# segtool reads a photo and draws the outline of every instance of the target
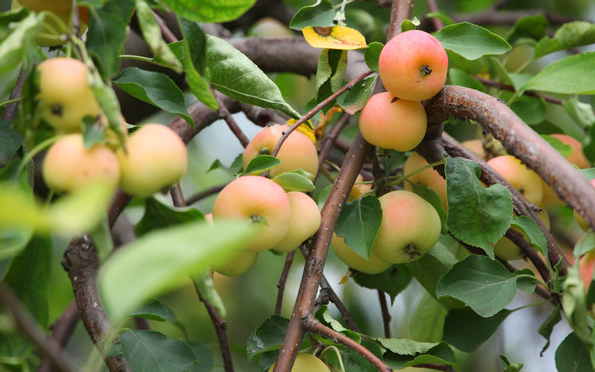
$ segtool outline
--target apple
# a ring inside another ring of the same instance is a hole
[[[503,155],[492,158],[486,162],[491,167],[505,179],[524,196],[525,199],[529,202],[536,205],[542,205],[543,189],[541,185],[541,178],[533,171],[527,168],[526,165],[521,162],[521,160],[511,155]]]
[[[518,246],[505,236],[503,236],[494,246],[494,251],[495,255],[502,259],[509,260],[515,260],[524,258],[523,252]],[[538,215],[541,220],[547,229],[549,230],[550,226],[550,221],[549,216],[545,208],[542,208],[542,211]],[[512,230],[522,233],[525,239],[530,242],[529,238],[527,237],[525,233],[515,226],[511,226]]]
[[[360,272],[368,274],[377,274],[383,272],[389,268],[393,264],[382,260],[373,252],[371,251],[369,261],[357,254],[345,244],[344,238],[333,233],[333,236],[331,240],[331,248],[339,258],[342,261],[349,267]]]
[[[387,92],[383,92],[372,95],[360,113],[359,120],[359,128],[362,135],[366,141],[375,146],[388,149],[392,149],[403,152],[411,150],[417,146],[422,140],[425,135],[427,127],[427,118],[426,113],[423,107],[419,102],[400,99],[395,99],[393,94]]]
[[[349,199],[351,201],[360,199],[361,197],[371,191],[372,187],[372,183],[364,183],[365,181],[362,175],[360,174],[359,173],[350,192]]]
[[[298,353],[295,360],[292,368],[290,372],[330,372],[328,366],[320,359],[310,354],[304,353]],[[273,372],[275,364],[274,364],[269,368],[268,372]]]
[[[578,267],[579,269],[579,275],[583,282],[584,287],[586,292],[587,292],[593,279],[593,275],[595,267],[595,251],[591,250],[579,259]]]
[[[73,1],[69,0],[19,0],[19,3],[31,10],[36,12],[40,12],[46,10],[51,11],[57,14],[66,14],[70,12],[72,8]]]
[[[40,63],[37,67],[39,75],[39,92],[36,98],[41,101],[41,116],[46,122],[60,133],[66,133],[81,132],[81,121],[85,116],[96,117],[100,112],[100,108],[87,78],[87,66],[82,62],[72,58],[50,58]]]
[[[383,195],[379,199],[383,214],[380,228],[374,244],[372,250],[380,259],[392,263],[407,263],[420,257],[432,248],[438,240],[441,230],[441,221],[438,214],[431,204],[418,195],[406,190],[396,190]]]
[[[445,50],[437,39],[430,34],[420,30],[411,30],[402,33],[388,41],[382,50],[379,57],[379,73],[383,84],[389,93],[403,100],[418,101],[426,100],[437,94],[444,86],[446,79],[448,67],[448,57]]]
[[[115,190],[120,180],[120,167],[116,155],[106,146],[98,144],[88,149],[84,146],[83,136],[79,134],[70,134],[60,139],[51,146],[44,159],[42,171],[43,179],[51,189],[61,192],[69,192],[86,186],[94,182],[102,181],[109,187]]]
[[[121,188],[132,196],[147,197],[179,181],[186,173],[188,166],[188,156],[185,144],[175,131],[164,125],[152,123],[144,125],[130,136],[127,141],[126,150],[117,151],[118,158],[122,171]]]
[[[587,221],[575,210],[574,209],[573,213],[576,220],[579,225],[583,231],[587,231],[592,228],[591,227]],[[590,182],[593,187],[595,187],[595,179],[594,179],[590,181]]]
[[[273,249],[280,252],[290,252],[298,248],[300,244],[317,232],[320,227],[321,221],[321,214],[317,204],[312,198],[301,192],[293,191],[287,193],[290,206],[290,216],[288,230],[286,235],[280,243],[276,245]]]
[[[288,232],[290,219],[290,204],[288,196],[282,187],[270,179],[259,176],[242,176],[232,181],[223,188],[216,198],[213,207],[213,219],[224,218],[239,219],[260,226],[262,232],[252,241],[247,243],[245,250],[258,252],[273,248],[282,242]]]
[[[428,168],[409,177],[407,182],[404,185],[406,190],[413,191],[413,187],[411,183],[423,185],[432,189],[439,195],[443,209],[446,211],[448,210],[446,181],[434,168]],[[429,164],[423,157],[416,152],[413,152],[407,159],[404,165],[403,173],[406,175],[411,173]]]
[[[281,162],[277,167],[271,169],[270,174],[273,177],[283,172],[301,169],[315,176],[318,171],[318,156],[316,147],[309,137],[298,131],[293,131],[285,141],[278,152],[277,157]],[[244,168],[245,169],[253,158],[259,155],[270,155],[274,150],[279,140],[282,136],[285,130],[289,129],[289,126],[282,124],[274,124],[264,128],[256,134],[246,147],[242,157]]]
[[[566,158],[569,162],[582,169],[590,167],[590,162],[586,157],[583,150],[583,146],[579,141],[574,138],[564,134],[552,134],[549,136],[555,137],[565,144],[571,146],[573,152]],[[567,205],[566,204],[542,178],[541,180],[544,194],[543,199],[543,205],[548,206],[554,206],[554,207]]]
[[[462,145],[470,150],[482,159],[486,159],[486,153],[484,148],[483,141],[479,139],[471,139],[473,140],[468,140],[461,142],[461,146]]]

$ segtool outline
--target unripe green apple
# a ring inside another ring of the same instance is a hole
[[[494,251],[495,255],[502,259],[509,260],[515,260],[524,258],[523,252],[518,246],[505,236],[504,235],[494,246]],[[545,227],[549,230],[550,226],[550,221],[549,216],[545,208],[542,208],[542,210],[538,215]],[[520,229],[515,226],[511,226],[512,230],[519,232],[521,232],[525,240],[530,241],[526,235]]]
[[[100,107],[87,80],[87,66],[82,62],[72,58],[50,58],[40,63],[37,67],[39,74],[39,93],[36,98],[42,101],[41,116],[47,123],[61,133],[81,132],[81,120],[86,116],[96,117],[100,112]]]
[[[576,220],[579,225],[583,231],[587,231],[592,228],[591,227],[589,223],[575,210],[574,209],[573,213]],[[595,179],[594,179],[590,181],[590,182],[593,187],[595,187]]]
[[[428,168],[409,177],[407,182],[404,185],[406,190],[413,191],[413,187],[410,182],[423,185],[432,189],[439,195],[443,209],[446,211],[448,210],[446,181],[434,168]],[[429,164],[423,157],[416,152],[413,152],[405,162],[403,172],[406,175],[411,173]]]
[[[333,236],[331,242],[331,247],[340,260],[344,262],[349,267],[363,273],[370,274],[377,274],[383,272],[389,268],[393,264],[382,260],[373,252],[370,253],[370,259],[367,260],[357,254],[345,244],[344,238],[333,233]]]
[[[329,368],[323,361],[316,357],[310,354],[304,353],[298,353],[292,368],[290,372],[330,372]],[[269,368],[268,372],[272,372],[274,369],[275,363]]]
[[[526,165],[521,162],[521,160],[511,155],[502,155],[491,159],[486,163],[491,167],[505,179],[524,196],[527,201],[536,205],[541,205],[543,194],[543,189],[541,185],[541,178],[533,171],[527,168]]]
[[[267,178],[259,176],[242,176],[232,181],[222,189],[216,198],[213,207],[213,219],[226,218],[238,219],[261,226],[261,233],[246,246],[245,250],[258,252],[270,249],[282,242],[286,235],[289,228],[290,214],[290,203],[286,193],[283,188],[273,181]]]
[[[588,168],[590,167],[590,162],[586,157],[583,150],[583,146],[579,141],[574,138],[564,134],[551,134],[551,136],[557,138],[563,143],[570,146],[572,149],[572,154],[565,158],[571,163],[581,169]],[[567,205],[553,190],[543,179],[541,179],[543,190],[543,206],[562,206]]]
[[[277,157],[281,162],[278,166],[272,169],[270,173],[272,177],[284,172],[301,169],[313,175],[318,172],[318,158],[317,149],[309,137],[298,131],[294,130],[284,142],[279,151]],[[284,131],[290,127],[282,124],[275,124],[264,128],[249,142],[245,149],[242,157],[244,168],[246,168],[252,159],[259,155],[271,155]]]
[[[142,197],[147,197],[180,180],[187,171],[188,163],[188,156],[185,144],[175,131],[165,125],[157,124],[145,124],[130,136],[127,142],[126,151],[118,151],[118,158],[122,171],[121,189],[132,195]]]
[[[86,186],[94,182],[104,182],[106,186],[115,190],[120,179],[120,168],[116,155],[105,145],[95,145],[89,149],[85,148],[82,134],[70,134],[60,139],[50,147],[44,159],[42,172],[44,180],[49,187],[59,192],[69,192]]]
[[[430,34],[417,30],[412,30],[402,33],[388,41],[382,50],[379,57],[379,73],[383,84],[388,92],[401,99],[416,101],[426,100],[437,94],[444,86],[446,79],[448,67],[448,57],[440,42]]]
[[[366,141],[375,146],[388,149],[392,149],[403,152],[411,150],[417,146],[422,140],[425,135],[427,127],[427,118],[426,113],[423,107],[419,102],[400,99],[395,99],[391,93],[385,92],[372,95],[360,113],[359,122],[359,128],[362,135]]]
[[[441,221],[439,215],[430,203],[416,194],[405,190],[390,191],[379,198],[383,214],[380,228],[374,244],[372,250],[380,259],[392,263],[407,263],[420,257],[432,248],[438,240],[441,230]]]
[[[280,243],[273,248],[277,251],[282,252],[290,252],[298,248],[300,244],[317,232],[320,227],[321,219],[321,214],[317,204],[312,198],[301,192],[293,191],[287,193],[290,205],[290,216],[288,230],[286,235]]]

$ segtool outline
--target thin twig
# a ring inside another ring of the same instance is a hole
[[[501,90],[505,90],[515,92],[516,90],[514,86],[502,83],[489,79],[476,76],[472,76],[477,80],[483,84],[488,86],[497,88]],[[524,94],[525,95],[537,98],[543,99],[544,101],[559,105],[563,105],[563,100],[559,98],[547,95],[532,91],[525,91]]]
[[[289,271],[295,255],[295,250],[288,253],[286,257],[284,267],[281,274],[280,278],[277,284],[278,292],[275,309],[275,315],[280,315],[281,313],[283,301],[283,297],[286,283]]]
[[[391,316],[389,311],[385,292],[380,290],[377,290],[382,315],[384,332],[386,338],[391,338],[391,333],[390,326]]]
[[[341,132],[348,123],[351,117],[352,116],[344,112],[333,127],[323,136],[322,140],[322,144],[320,148],[318,158],[319,164],[319,172],[315,175],[314,183],[318,177],[320,171],[333,145],[336,141]]]
[[[62,314],[51,327],[52,333],[51,337],[59,347],[64,348],[73,332],[80,318],[79,310],[75,301],[72,301]],[[49,357],[44,356],[36,372],[52,372],[53,365]]]
[[[185,202],[186,205],[191,205],[209,196],[216,194],[222,190],[225,186],[226,185],[217,185],[188,197]]]
[[[444,26],[444,25],[441,19],[437,17],[432,17],[432,22],[436,31],[441,30]],[[430,12],[433,13],[438,13],[439,11],[435,0],[427,0],[428,7]]]
[[[222,118],[227,124],[232,133],[234,134],[244,148],[248,145],[250,141],[245,134],[244,134],[231,114],[220,98],[218,98],[217,101],[219,105],[219,112]]]
[[[9,97],[9,100],[14,100],[16,101],[10,103],[6,106],[2,115],[1,120],[7,121],[11,121],[15,119],[20,101],[21,100],[15,100],[16,99],[21,97],[23,86],[27,73],[22,70],[19,74],[16,81],[15,85]]]
[[[178,40],[178,39],[175,35],[169,28],[163,19],[154,11],[152,11],[153,14],[160,28],[162,35],[162,36],[167,43],[171,43],[179,41]]]

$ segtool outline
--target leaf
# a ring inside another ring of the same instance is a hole
[[[301,170],[289,171],[278,174],[272,180],[281,186],[287,192],[293,191],[308,192],[314,191],[316,188],[312,181],[313,175],[300,169]]]
[[[247,351],[248,359],[252,359],[256,356],[271,350],[278,349],[283,341],[290,321],[277,315],[273,315],[266,320],[255,330],[250,335],[247,342]]]
[[[517,372],[521,370],[523,366],[523,364],[521,363],[517,363],[511,364],[508,359],[504,356],[503,355],[499,355],[498,357],[500,361],[503,372]]]
[[[405,264],[398,264],[393,266],[381,273],[377,274],[369,274],[359,273],[353,276],[354,281],[359,285],[366,288],[375,289],[385,292],[390,296],[393,303],[397,295],[405,289],[411,281],[412,276]]]
[[[118,73],[120,69],[120,61],[119,56],[124,43],[127,37],[127,28],[135,8],[134,0],[122,0],[120,1],[109,1],[100,9],[96,10],[94,16],[91,18],[86,36],[86,40],[85,44],[90,55],[94,56],[95,61],[102,72],[102,75],[110,77]]]
[[[485,88],[482,83],[481,83],[466,72],[460,69],[454,68],[449,69],[449,77],[452,84],[455,85],[466,87],[480,91],[485,92]]]
[[[99,271],[99,283],[106,308],[114,319],[120,319],[144,301],[186,282],[188,276],[205,271],[210,265],[224,260],[238,250],[245,246],[247,240],[254,236],[255,229],[240,221],[219,221],[211,225],[201,222],[181,225],[159,230],[145,235],[134,242],[122,247],[103,264]]]
[[[11,129],[13,122],[11,121],[0,120],[0,164],[5,165],[21,146],[24,139],[22,135],[17,131]]]
[[[380,54],[385,44],[378,42],[373,42],[369,44],[367,49],[364,54],[364,59],[368,67],[373,71],[377,72],[379,71],[378,62]]]
[[[357,30],[344,26],[333,26],[329,27],[307,27],[302,29],[303,36],[309,45],[315,48],[342,50],[350,50],[367,48],[365,37]]]
[[[558,347],[555,353],[555,361],[557,372],[593,372],[594,370],[589,351],[578,336],[573,332],[568,335],[561,343]]]
[[[442,340],[443,330],[445,321],[448,311],[440,302],[427,292],[425,292],[422,297],[413,313],[409,323],[409,328],[412,338],[417,341],[424,342],[438,342]]]
[[[436,33],[435,37],[442,43],[443,47],[456,53],[468,60],[474,60],[486,55],[497,55],[505,53],[511,49],[511,45],[499,36],[484,28],[467,22],[463,22],[457,24],[446,26]]]
[[[376,339],[389,351],[384,354],[384,361],[390,366],[399,370],[408,366],[414,366],[420,364],[434,363],[448,365],[458,370],[455,356],[451,348],[445,342],[435,343],[424,343],[406,339]]]
[[[259,175],[275,167],[281,163],[279,159],[271,155],[258,155],[252,159],[246,168],[243,174],[252,175]]]
[[[537,224],[532,218],[525,216],[521,216],[513,218],[511,225],[517,226],[529,237],[529,241],[542,253],[547,257],[547,240],[544,235],[542,231]]]
[[[595,94],[595,77],[591,74],[593,66],[595,63],[595,52],[586,52],[575,55],[568,56],[549,65],[536,74],[531,80],[522,87],[522,90],[532,90],[556,93],[569,94]]]
[[[512,46],[517,40],[529,38],[534,40],[538,40],[542,38],[546,35],[546,31],[548,24],[547,18],[540,14],[520,18],[515,24],[508,34],[507,40]]]
[[[347,246],[357,254],[363,258],[369,260],[371,250],[379,230],[382,218],[382,210],[378,198],[370,194],[351,203],[346,203],[339,217],[335,231],[337,235],[343,237]]]
[[[167,45],[162,36],[161,29],[150,7],[145,0],[135,0],[136,8],[136,17],[139,23],[143,37],[155,55],[169,67],[178,73],[182,72],[183,68],[179,61]]]
[[[163,0],[171,9],[180,16],[189,20],[200,22],[216,23],[233,21],[241,16],[253,6],[256,0],[227,0],[223,1],[213,0]]]
[[[563,106],[565,110],[568,114],[577,124],[583,128],[588,128],[595,124],[595,114],[592,105],[588,103],[584,102],[580,102],[577,96],[571,96],[571,97],[563,101]]]
[[[247,57],[224,40],[207,34],[207,65],[212,86],[221,92],[241,102],[279,110],[296,119],[301,116],[284,99],[277,85],[257,66]]]
[[[320,0],[315,4],[303,7],[294,15],[289,25],[289,27],[295,30],[300,30],[306,27],[326,27],[331,26],[332,22],[335,18],[336,12],[329,0]]]
[[[514,297],[517,287],[517,277],[511,273],[499,262],[484,256],[472,255],[452,266],[450,271],[439,280],[436,293],[439,297],[447,295],[458,299],[466,303],[482,317],[490,317],[502,310]]]
[[[584,344],[590,348],[593,346],[592,333],[589,323],[591,320],[587,309],[585,295],[585,289],[577,266],[568,267],[568,272],[562,286],[562,298],[561,300],[562,308],[570,325],[574,332],[574,334],[580,338]]]
[[[496,185],[486,188],[479,182],[480,167],[474,162],[460,158],[451,158],[447,161],[445,169],[447,184],[447,192],[449,211],[447,222],[449,229],[454,236],[463,242],[483,249],[490,257],[494,258],[493,246],[504,234],[509,227],[512,217],[512,199],[507,190],[502,185]]]
[[[165,305],[158,299],[151,299],[140,308],[130,314],[130,316],[139,317],[156,321],[163,322],[168,321],[172,323],[176,321],[172,310]]]
[[[337,102],[347,114],[353,115],[363,108],[369,99],[372,93],[372,90],[379,75],[376,76],[368,78],[356,84],[346,93],[337,98]]]
[[[29,228],[0,228],[0,260],[11,257],[23,249],[29,242],[33,235],[33,230]],[[3,276],[0,269],[0,280]]]
[[[554,310],[550,314],[540,327],[538,333],[546,339],[546,343],[540,352],[540,356],[543,356],[543,354],[548,348],[550,344],[550,339],[554,326],[562,320],[560,308],[559,304],[557,304]]]
[[[510,108],[527,124],[532,125],[542,123],[546,118],[546,106],[544,98],[537,98],[524,95],[516,99],[510,104]]]
[[[190,371],[191,372],[209,372],[213,370],[214,366],[214,359],[213,354],[208,347],[201,343],[191,341],[187,343],[193,351],[195,356],[198,363],[195,363]]]
[[[559,138],[544,134],[540,136],[550,145],[564,157],[566,158],[572,154],[573,150],[571,146],[562,142]]]
[[[347,64],[347,53],[348,52],[330,49],[323,49],[319,55],[316,78],[316,93],[315,104],[320,103],[329,97],[334,92],[341,88],[343,82]],[[334,105],[334,101],[326,105],[322,112],[326,112]]]
[[[426,353],[433,348],[439,345],[439,343],[418,342],[408,339],[400,338],[402,339],[392,338],[377,338],[381,345],[393,353],[400,355],[406,355],[413,356]]]
[[[43,20],[43,16],[36,13],[31,13],[22,20],[14,25],[16,26],[4,38],[0,43],[0,75],[4,74],[17,68],[26,58],[29,52],[29,48],[38,32],[41,28]]]
[[[333,318],[332,317],[326,306],[322,306],[316,311],[315,318],[319,320],[321,323],[337,332],[338,332],[354,340],[360,344],[363,338],[358,333],[353,331],[346,328],[338,321]]]
[[[573,250],[574,258],[578,258],[582,256],[595,249],[595,231],[590,231],[582,236],[577,242]]]
[[[585,21],[575,21],[563,24],[556,32],[553,38],[544,37],[535,45],[535,59],[539,58],[547,54],[562,50],[565,50],[580,46],[587,45],[595,43],[595,24]]]
[[[190,125],[194,124],[186,109],[184,97],[182,92],[172,80],[166,75],[158,72],[142,70],[136,67],[130,67],[123,70],[113,81],[114,84],[132,96],[170,113],[178,115],[185,119]]]
[[[168,339],[165,335],[155,331],[145,330],[126,330],[120,337],[123,355],[130,366],[135,372],[187,372],[196,361],[196,356],[191,348],[184,341]]]
[[[145,198],[145,211],[142,218],[135,227],[135,232],[137,236],[141,236],[151,232],[151,231],[185,223],[198,222],[204,221],[204,216],[198,209],[191,207],[179,208],[161,203],[153,197]]]
[[[475,350],[493,334],[508,315],[513,312],[509,310],[503,310],[491,317],[486,318],[479,315],[469,307],[453,309],[449,311],[444,324],[444,333],[443,340],[465,352],[471,352]]]

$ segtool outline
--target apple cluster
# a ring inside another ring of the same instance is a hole
[[[115,132],[110,129],[87,79],[87,68],[83,62],[72,58],[51,58],[40,63],[37,69],[39,76],[39,93],[37,97],[41,106],[41,118],[54,129],[57,135],[64,135],[49,148],[43,163],[43,178],[48,186],[58,192],[70,192],[96,182],[102,182],[105,186],[115,190],[118,185],[125,191],[134,196],[147,197],[180,180],[186,172],[188,165],[188,157],[185,144],[177,134],[168,127],[160,124],[146,124],[137,130],[120,145]],[[87,147],[84,142],[82,121],[86,117],[92,117],[105,132],[106,141]],[[127,133],[126,123],[122,118],[122,132]]]

